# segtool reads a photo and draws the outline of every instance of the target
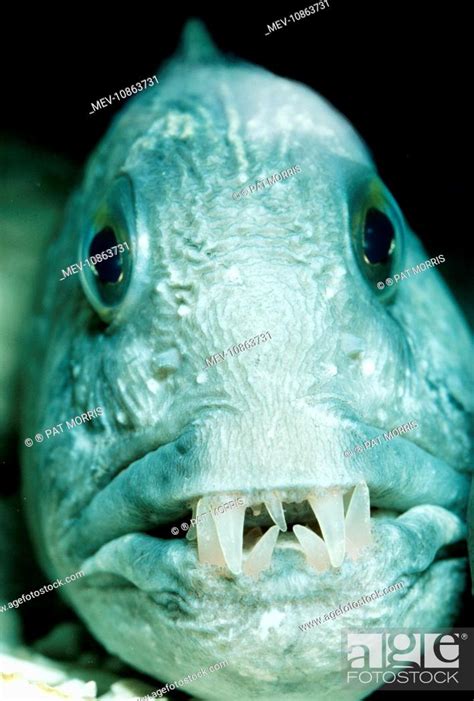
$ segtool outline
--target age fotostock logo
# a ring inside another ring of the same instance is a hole
[[[345,631],[342,638],[343,654],[343,666],[346,683],[359,685],[368,691],[380,685],[385,690],[474,690],[474,673],[472,661],[474,657],[474,637],[472,629],[456,629],[443,632],[430,632],[401,629],[393,629],[389,631],[385,630],[366,632]]]

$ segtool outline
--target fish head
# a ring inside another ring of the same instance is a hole
[[[24,407],[24,432],[51,426],[101,407],[98,414],[23,452],[24,488],[32,534],[44,567],[54,577],[82,570],[86,575],[60,591],[107,649],[154,678],[172,680],[225,660],[225,667],[190,684],[189,692],[203,698],[330,698],[360,698],[363,694],[338,676],[341,635],[345,628],[440,626],[454,621],[466,578],[466,557],[447,557],[447,547],[466,538],[466,513],[472,446],[469,430],[472,372],[468,362],[471,340],[463,318],[433,263],[429,270],[411,271],[428,257],[380,177],[365,145],[345,119],[312,90],[251,65],[225,59],[201,40],[199,24],[187,28],[181,52],[161,71],[159,84],[138,96],[120,113],[88,164],[81,185],[69,204],[63,229],[48,250],[33,320]],[[122,249],[106,260],[84,264],[79,274],[59,282],[59,268],[122,244]],[[406,277],[390,284],[402,270]]]

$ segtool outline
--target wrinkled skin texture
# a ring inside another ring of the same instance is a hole
[[[344,685],[338,674],[341,629],[353,626],[441,626],[453,622],[466,581],[466,558],[433,560],[440,547],[464,539],[472,453],[469,418],[472,413],[471,341],[465,323],[436,269],[399,284],[391,300],[384,300],[368,280],[351,244],[351,218],[369,184],[380,182],[366,148],[346,121],[311,90],[250,65],[226,62],[209,48],[199,51],[189,36],[184,53],[159,72],[160,85],[127,104],[90,161],[82,185],[69,205],[63,230],[49,248],[32,329],[23,428],[26,436],[101,405],[105,416],[23,451],[24,485],[31,528],[42,563],[52,578],[86,567],[91,574],[61,591],[106,648],[157,679],[173,681],[223,659],[229,666],[185,687],[186,692],[205,699],[360,698],[363,693]],[[398,513],[373,522],[374,545],[357,560],[318,575],[295,550],[275,549],[271,567],[257,582],[245,576],[218,578],[212,567],[198,564],[195,547],[184,540],[161,539],[143,533],[186,514],[190,501],[203,494],[264,489],[347,487],[366,480],[373,505]],[[107,326],[101,325],[83,292],[79,274],[59,283],[60,269],[86,257],[77,251],[88,227],[98,226],[106,199],[112,218],[120,219],[132,246],[130,286]],[[359,596],[403,580],[404,589],[304,634],[297,625]],[[344,449],[412,419],[420,428],[379,448],[345,459]],[[204,358],[267,329],[273,341],[204,371]],[[303,172],[239,202],[230,195],[244,185],[296,164]],[[429,258],[406,224],[403,259],[395,273]]]

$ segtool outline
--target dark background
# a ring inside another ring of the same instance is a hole
[[[470,22],[467,3],[372,0],[328,0],[330,7],[265,36],[268,24],[311,5],[311,0],[280,2],[202,3],[132,4],[87,7],[70,3],[52,12],[39,5],[37,9],[17,8],[3,25],[4,35],[1,48],[3,108],[0,112],[0,132],[52,152],[80,166],[125,101],[115,104],[89,116],[91,102],[159,72],[160,63],[175,50],[186,17],[202,17],[220,49],[263,66],[273,72],[308,84],[334,104],[349,120],[370,146],[383,178],[432,257],[444,252],[447,262],[439,268],[463,303],[466,313],[472,313],[468,283],[472,276],[472,248],[465,235],[469,203],[466,157],[468,128],[468,69],[467,52]],[[473,624],[472,599],[466,593],[466,608],[457,625]],[[396,700],[397,691],[385,698]],[[381,691],[370,698],[381,698]]]
[[[350,121],[370,146],[382,175],[411,223],[434,255],[447,247],[459,254],[464,252],[463,236],[468,204],[465,155],[468,126],[468,7],[465,3],[350,0],[328,0],[330,7],[264,37],[267,25],[309,5],[305,0],[284,2],[249,2],[216,4],[196,2],[152,5],[128,4],[125,12],[115,8],[76,9],[72,3],[48,16],[42,6],[38,16],[18,17],[9,38],[6,24],[2,53],[4,107],[0,114],[0,128],[82,163],[125,100],[89,116],[91,102],[153,74],[159,75],[159,64],[174,51],[186,17],[201,16],[220,49],[259,64],[276,73],[306,83],[332,102]]]

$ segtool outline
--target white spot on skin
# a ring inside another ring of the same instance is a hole
[[[383,409],[379,409],[377,413],[377,418],[378,418],[381,425],[385,425],[385,424],[387,420],[387,412]]]
[[[122,411],[118,411],[116,415],[117,422],[124,426],[127,425],[127,419],[125,413]]]
[[[362,374],[365,376],[369,376],[373,374],[375,370],[375,364],[372,359],[368,358],[368,359],[363,360],[361,366]]]
[[[187,316],[190,312],[190,308],[186,305],[183,304],[179,306],[177,312],[180,317],[182,317]]]
[[[160,386],[158,382],[152,378],[151,378],[147,380],[146,385],[149,391],[153,394],[157,394],[160,388]]]
[[[258,634],[261,640],[265,640],[268,636],[271,629],[277,629],[280,625],[282,621],[285,617],[285,614],[277,609],[272,609],[262,614],[258,630]]]
[[[84,451],[83,454],[90,450],[90,438],[83,433],[77,430],[79,425],[71,429],[68,430],[72,431],[78,431],[74,436],[74,450],[78,450],[78,453]]]
[[[336,295],[337,289],[333,286],[328,286],[324,291],[324,295],[326,299],[330,299]]]

